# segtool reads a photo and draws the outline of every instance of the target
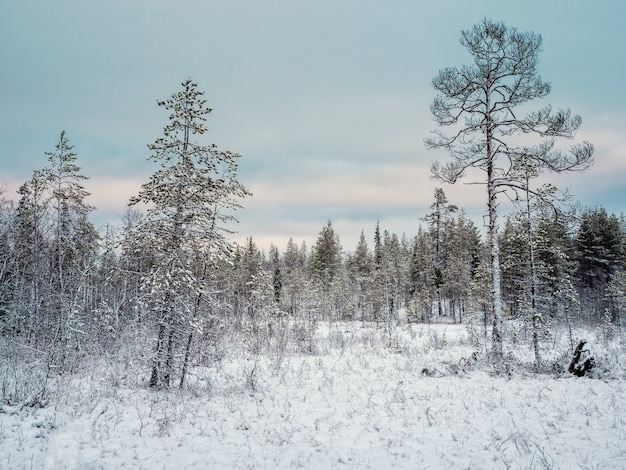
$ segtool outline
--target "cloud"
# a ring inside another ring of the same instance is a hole
[[[438,184],[430,180],[430,169],[423,165],[386,165],[382,164],[377,168],[369,168],[368,171],[340,173],[325,175],[316,175],[308,179],[275,181],[261,181],[250,183],[250,189],[255,193],[251,203],[254,207],[269,205],[297,206],[302,207],[323,205],[332,206],[344,205],[354,208],[376,208],[385,209],[409,207],[422,207],[430,203],[434,189]]]
[[[626,174],[626,136],[623,131],[626,126],[626,116],[609,114],[590,116],[583,125],[574,142],[590,141],[594,146],[594,163],[591,168],[583,172],[573,172],[547,176],[560,189],[568,188],[576,200],[587,206],[603,205],[608,211],[619,213],[625,211],[624,198],[624,178]]]
[[[144,181],[134,177],[126,178],[118,178],[103,177],[99,178],[90,178],[82,182],[83,187],[91,194],[85,198],[85,203],[94,206],[95,210],[90,214],[90,219],[94,224],[98,228],[107,224],[118,225],[120,221],[120,217],[124,214],[130,197],[136,195]],[[23,181],[12,180],[6,182],[6,192],[4,195],[7,199],[16,201],[20,198],[17,192],[18,188],[23,184]]]
[[[409,237],[416,234],[422,218],[429,212],[436,187],[442,187],[447,195],[450,202],[464,208],[470,217],[476,217],[476,223],[481,226],[485,202],[483,187],[463,184],[443,185],[430,179],[430,169],[424,165],[397,164],[387,165],[361,172],[336,174],[289,181],[261,181],[248,185],[255,195],[244,203],[245,209],[238,214],[240,220],[238,241],[251,236],[256,240],[266,240],[258,244],[267,248],[266,241],[279,245],[292,237],[297,241],[304,240],[311,244],[326,221],[332,221],[346,249],[354,249],[361,230],[370,233],[378,220],[382,227],[399,235],[405,232]]]
[[[206,93],[207,104],[215,109],[208,119],[209,132],[206,142],[241,153],[240,180],[254,192],[239,212],[238,237],[252,236],[265,246],[290,238],[313,240],[326,221],[331,219],[347,248],[363,229],[370,234],[377,220],[391,232],[413,234],[429,209],[437,183],[430,179],[429,161],[449,159],[445,152],[426,151],[422,141],[435,127],[428,107],[434,95],[430,81],[440,67],[466,64],[471,58],[458,42],[459,32],[482,18],[479,11],[490,2],[459,2],[452,10],[433,1],[427,5],[405,2],[400,5],[356,1],[323,4],[282,1],[272,7],[249,0],[226,2],[186,1],[186,8],[157,1],[88,3],[66,0],[54,6],[15,2],[0,20],[7,27],[0,30],[3,111],[0,115],[3,177],[12,181],[27,180],[33,170],[47,165],[44,152],[52,150],[61,128],[67,131],[92,195],[88,201],[99,209],[92,214],[97,226],[124,213],[127,200],[158,166],[146,160],[146,145],[160,136],[169,116],[154,102],[178,90],[179,82],[191,76]],[[550,101],[570,103],[586,120],[576,140],[589,139],[596,147],[596,164],[588,173],[548,176],[560,187],[568,186],[586,204],[618,204],[626,168],[623,115],[602,117],[601,113],[625,108],[614,87],[589,86],[598,80],[597,68],[585,67],[572,73],[562,71],[591,60],[606,63],[601,83],[623,78],[623,63],[613,60],[621,41],[607,41],[607,37],[623,37],[618,15],[595,9],[571,10],[565,23],[559,8],[543,8],[540,16],[501,2],[493,11],[496,16],[521,29],[545,34],[543,71],[555,86]],[[484,187],[466,184],[473,180],[467,178],[454,185],[441,185],[452,203],[464,207],[480,226],[485,209]],[[583,24],[600,19],[605,34],[583,36],[564,24]],[[581,55],[562,54],[574,41],[588,45]],[[597,114],[578,108],[588,103]],[[62,13],[53,24],[49,19],[54,12]],[[563,59],[572,67],[563,69]]]

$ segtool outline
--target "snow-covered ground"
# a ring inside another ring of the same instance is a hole
[[[396,328],[390,335],[384,330],[353,323],[325,325],[318,330],[315,354],[286,352],[277,346],[255,356],[233,347],[220,364],[209,368],[196,367],[184,390],[154,391],[145,388],[145,376],[132,377],[128,365],[94,361],[92,369],[57,385],[57,404],[39,408],[0,406],[0,469],[115,468],[173,469],[194,468],[222,469],[339,468],[355,469],[420,468],[606,469],[626,468],[626,378],[617,356],[604,348],[597,358],[600,367],[612,370],[597,378],[576,378],[563,374],[534,374],[527,368],[515,367],[508,373],[494,375],[486,363],[478,362],[462,325],[409,325]],[[520,350],[519,358],[530,352]]]

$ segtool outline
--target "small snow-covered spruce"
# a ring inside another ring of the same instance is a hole
[[[436,293],[437,311],[438,316],[443,314],[443,293],[442,295],[443,273],[446,265],[446,261],[444,245],[444,226],[451,218],[451,214],[457,210],[457,206],[452,204],[448,204],[448,200],[444,192],[441,188],[435,188],[434,201],[430,206],[432,211],[422,219],[428,222],[430,232],[434,246],[434,281]]]
[[[339,273],[342,267],[342,249],[339,237],[332,226],[332,224],[329,220],[319,233],[317,240],[311,251],[311,260],[310,260],[312,279],[318,286],[322,295],[323,316],[327,319],[331,319],[337,314],[334,311],[332,299],[332,291],[335,283],[339,277]]]
[[[80,184],[88,178],[80,173],[80,167],[76,164],[77,156],[63,130],[53,152],[45,152],[50,166],[33,172],[32,178],[21,186],[18,192],[20,196],[15,218],[15,249],[16,271],[13,322],[16,331],[21,331],[37,339],[42,350],[48,348],[49,364],[61,371],[72,370],[76,365],[76,355],[85,339],[83,330],[84,314],[91,307],[88,293],[92,285],[98,238],[95,228],[87,219],[89,214],[94,208],[86,203],[85,199],[89,194]]]
[[[349,254],[346,261],[349,277],[353,280],[355,301],[355,318],[360,318],[364,326],[366,320],[371,319],[371,307],[370,294],[373,284],[372,276],[373,266],[373,258],[368,246],[364,231],[362,229],[354,254]]]
[[[589,142],[572,146],[568,154],[555,148],[555,140],[560,137],[573,138],[582,121],[568,109],[555,111],[549,106],[523,116],[517,108],[531,100],[547,96],[551,89],[550,84],[542,80],[537,71],[538,58],[542,42],[541,36],[531,32],[520,32],[515,28],[485,18],[470,29],[462,32],[460,41],[473,57],[473,65],[443,68],[433,80],[433,86],[437,92],[430,109],[439,126],[453,126],[449,136],[438,130],[426,142],[427,148],[444,149],[450,153],[451,161],[443,165],[436,161],[431,167],[434,178],[443,182],[454,183],[473,168],[484,172],[485,176],[482,182],[487,186],[488,236],[491,269],[492,351],[496,365],[503,359],[502,307],[497,217],[498,195],[508,192],[516,183],[511,177],[511,168],[523,155],[530,159],[536,167],[538,174],[545,170],[556,172],[586,169],[592,163],[593,147]],[[518,146],[513,136],[521,136],[524,146]]]
[[[156,388],[169,386],[176,371],[175,359],[183,345],[188,349],[195,331],[201,328],[200,316],[206,302],[210,302],[209,272],[215,260],[229,258],[234,250],[226,235],[233,233],[226,225],[236,220],[231,212],[241,207],[239,200],[251,194],[237,178],[239,155],[227,150],[219,150],[215,144],[204,145],[194,140],[207,132],[206,119],[210,111],[196,83],[189,79],[182,83],[182,89],[166,100],[158,101],[158,105],[171,112],[168,124],[164,127],[163,134],[147,147],[153,152],[147,159],[160,163],[160,167],[141,188],[139,194],[131,199],[130,205],[143,204],[147,205],[146,216],[135,230],[154,243],[150,248],[155,258],[143,281],[151,288],[146,290],[158,333],[149,386]],[[180,385],[184,383],[185,364],[180,365]],[[190,357],[186,353],[183,361],[188,361]]]

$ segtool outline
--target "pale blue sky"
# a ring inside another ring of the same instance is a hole
[[[370,235],[377,220],[389,231],[413,235],[432,201],[435,183],[430,180],[429,162],[447,159],[445,153],[425,150],[423,140],[435,127],[428,109],[434,95],[430,79],[443,67],[468,63],[472,59],[458,41],[460,32],[487,17],[543,35],[540,75],[552,84],[552,93],[535,107],[550,103],[557,107],[569,106],[584,119],[577,140],[588,139],[596,146],[596,162],[591,172],[554,179],[558,186],[569,186],[578,200],[588,206],[602,205],[617,214],[624,209],[626,165],[626,62],[624,58],[626,1],[530,0],[523,2],[480,0],[429,1],[315,0],[222,0],[112,0],[92,2],[81,0],[2,0],[0,8],[0,176],[12,196],[19,185],[47,163],[44,152],[52,150],[63,128],[74,145],[96,208],[93,219],[98,226],[124,213],[126,203],[155,168],[147,159],[147,145],[160,136],[168,115],[155,102],[171,95],[188,76],[198,83],[214,111],[210,116],[208,141],[242,154],[239,176],[254,194],[239,213],[238,240],[251,236],[264,248],[273,241],[282,251],[289,237],[310,243],[328,219],[332,221],[346,249],[352,249],[362,228]],[[482,187],[458,184],[443,187],[451,201],[478,218],[485,211]]]

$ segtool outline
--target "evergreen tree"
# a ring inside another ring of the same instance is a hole
[[[553,208],[534,204],[535,208],[529,213],[530,206],[525,210],[515,213],[508,218],[501,238],[503,285],[503,296],[509,306],[509,312],[512,318],[520,319],[531,332],[536,368],[541,366],[541,341],[550,335],[550,325],[555,320],[563,320],[568,323],[572,312],[577,310],[578,300],[573,288],[571,264],[567,255],[568,239],[562,213]]]
[[[142,203],[148,205],[146,216],[138,230],[146,238],[153,235],[152,242],[156,256],[153,265],[143,281],[146,294],[157,325],[158,332],[150,382],[150,387],[168,387],[174,371],[176,351],[180,346],[181,336],[188,337],[190,325],[197,324],[192,313],[197,298],[208,294],[206,271],[193,263],[199,253],[208,264],[218,258],[231,256],[233,249],[225,237],[230,232],[225,224],[235,219],[230,211],[240,207],[238,200],[250,194],[237,178],[237,162],[239,155],[229,151],[219,150],[215,144],[204,145],[194,140],[207,132],[206,119],[211,111],[195,83],[188,79],[182,83],[182,90],[173,94],[168,100],[158,101],[158,105],[171,112],[169,122],[164,128],[163,136],[147,147],[153,152],[149,158],[161,166],[141,188],[139,194],[131,199],[131,205]]]
[[[615,329],[623,327],[623,321],[626,310],[626,274],[621,268],[615,272],[610,281],[605,292],[605,322],[604,326],[607,333],[612,334]]]
[[[232,272],[233,286],[233,299],[231,303],[233,307],[236,325],[240,326],[249,319],[253,323],[259,306],[254,304],[254,296],[255,280],[260,276],[263,269],[263,255],[251,237],[248,237],[245,247],[237,247],[233,260]]]
[[[53,152],[46,152],[50,166],[34,171],[32,178],[21,186],[18,192],[20,196],[16,212],[15,227],[16,292],[14,314],[16,323],[37,346],[49,352],[48,364],[61,372],[71,369],[77,364],[76,359],[86,341],[87,314],[94,308],[93,272],[95,271],[98,239],[97,232],[87,218],[93,208],[84,201],[89,194],[80,184],[86,179],[76,163],[77,157],[64,132],[62,132]]]
[[[565,319],[570,313],[578,310],[578,297],[574,287],[576,272],[571,248],[572,242],[568,226],[570,222],[568,215],[561,212],[546,211],[542,210],[537,215],[535,237],[537,246],[536,253],[536,258],[538,265],[538,282],[542,287],[541,308],[553,319]]]
[[[121,292],[120,309],[128,324],[136,325],[143,322],[145,313],[145,306],[142,301],[144,294],[142,286],[145,279],[156,264],[158,255],[156,251],[157,246],[153,242],[154,234],[144,230],[144,215],[139,211],[129,207],[122,217],[122,223],[118,245],[120,250],[118,266],[115,276],[119,278],[121,283]]]
[[[279,250],[273,245],[271,245],[269,259],[270,257],[270,269],[272,273],[272,281],[274,293],[274,299],[276,303],[280,303],[282,296],[282,289],[283,285],[282,274],[282,269]]]
[[[387,231],[384,231],[382,254],[383,252],[381,272],[385,296],[385,307],[386,311],[384,317],[389,319],[395,318],[398,310],[404,306],[409,295],[408,281],[410,266],[410,248],[406,239],[400,240],[396,234],[391,234]]]
[[[489,255],[488,248],[484,247],[479,264],[474,272],[473,281],[470,286],[470,312],[467,325],[472,341],[477,345],[482,344],[486,347],[488,343],[488,331],[490,316],[493,309],[491,303],[492,298],[490,294],[492,290],[491,281],[491,266],[489,260]],[[482,335],[478,332],[482,329]]]
[[[470,296],[470,287],[481,258],[482,244],[478,230],[472,222],[466,218],[462,209],[458,216],[446,223],[446,253],[445,264],[442,274],[442,280],[441,291],[450,304],[450,308],[453,319],[458,316],[460,324],[466,311]]]
[[[373,268],[372,302],[372,315],[374,320],[379,321],[382,319],[385,314],[386,295],[385,290],[383,250],[383,242],[380,230],[380,225],[377,221],[374,232]]]
[[[265,257],[250,236],[245,246],[237,248],[234,258],[232,269],[232,281],[233,299],[231,303],[234,309],[236,325],[244,334],[244,338],[246,343],[254,353],[259,353],[269,340],[270,332],[270,322],[277,313],[276,292],[271,272],[266,271],[263,266],[266,262]]]
[[[501,285],[503,298],[509,318],[519,318],[527,307],[525,304],[529,298],[528,274],[529,270],[528,262],[527,225],[525,220],[518,212],[507,217],[500,239],[502,281]]]
[[[575,245],[578,268],[579,287],[581,298],[585,305],[584,311],[596,319],[603,319],[605,308],[604,301],[606,289],[614,274],[618,270],[622,263],[624,236],[619,218],[613,214],[609,215],[603,207],[586,211],[582,213]]]
[[[48,216],[48,206],[46,192],[47,185],[41,171],[34,171],[31,179],[23,184],[18,191],[20,197],[16,210],[14,256],[15,254],[16,283],[12,323],[28,337],[34,336],[35,342],[39,339],[38,335],[33,335],[42,327],[42,331],[49,329],[45,298],[48,294],[47,285],[50,273],[50,229]]]
[[[316,243],[312,248],[310,267],[313,280],[318,284],[323,295],[324,309],[324,316],[330,320],[332,299],[331,298],[331,288],[341,269],[341,247],[339,237],[335,232],[331,222],[329,220],[319,233]]]
[[[80,173],[80,168],[76,163],[77,157],[63,130],[53,152],[46,152],[50,166],[44,170],[51,195],[50,199],[53,230],[53,248],[54,252],[52,276],[53,284],[56,293],[49,302],[58,313],[58,321],[55,340],[64,347],[60,361],[64,364],[70,351],[77,351],[77,344],[86,340],[83,332],[81,337],[76,336],[84,329],[86,321],[85,315],[94,308],[92,287],[89,282],[96,265],[97,245],[99,237],[94,227],[88,220],[88,214],[94,209],[84,201],[89,194],[81,184],[88,178]]]
[[[541,314],[541,323],[545,325],[546,330],[553,322],[563,322],[571,328],[571,320],[580,314],[580,299],[575,287],[575,281],[576,275],[575,262],[572,258],[572,239],[569,226],[571,222],[571,216],[560,211],[556,212],[549,209],[539,211],[536,216],[536,226],[534,230],[536,247],[536,277],[538,291],[536,296],[537,304],[537,312]]]
[[[359,312],[360,319],[364,322],[370,319],[371,313],[371,297],[372,279],[373,261],[363,229],[360,234],[359,242],[356,247],[355,253],[348,258],[347,264],[350,277],[356,291],[356,307]]]
[[[428,222],[431,235],[434,245],[434,278],[437,300],[437,308],[439,316],[443,314],[443,302],[442,293],[443,275],[446,265],[447,254],[446,253],[446,233],[445,228],[450,220],[451,215],[458,209],[456,205],[448,204],[448,200],[444,192],[441,188],[435,188],[434,201],[431,205],[431,212],[423,219]]]
[[[76,163],[77,157],[63,130],[54,152],[46,152],[51,166],[44,170],[51,192],[51,201],[54,221],[55,251],[55,261],[57,276],[55,283],[59,291],[59,298],[66,301],[64,292],[68,286],[76,283],[76,271],[81,271],[89,262],[93,261],[94,251],[98,237],[95,229],[87,220],[87,216],[94,208],[85,203],[85,199],[89,194],[81,184],[87,177],[79,173],[80,169]]]
[[[375,228],[374,237],[374,261],[376,269],[381,267],[382,261],[382,240],[380,232],[380,225],[378,221]]]
[[[341,260],[341,247],[338,236],[335,232],[331,222],[329,220],[326,225],[321,230],[312,251],[311,260],[311,268],[313,277],[320,282],[324,290],[328,290],[335,277],[338,273]]]
[[[13,239],[14,233],[15,210],[11,202],[4,199],[0,190],[0,333],[3,329],[2,325],[14,327],[11,324],[12,316],[10,315],[14,299],[15,280],[16,270],[14,252],[14,243]]]
[[[317,323],[322,316],[326,314],[330,301],[330,293],[321,292],[319,282],[311,277],[311,270],[309,266],[312,262],[313,253],[309,255],[306,243],[303,241],[299,248],[290,237],[284,255],[283,310],[287,312],[292,319],[293,333],[298,345],[306,352],[311,353],[315,348],[315,334]]]
[[[398,318],[398,312],[407,305],[409,297],[409,277],[411,252],[409,244],[404,236],[401,242],[396,233],[392,234],[385,230],[383,236],[383,241],[381,249],[381,260],[377,272],[377,282],[380,288],[378,294],[380,298],[376,299],[380,306],[377,310],[378,314],[377,320],[381,321],[383,325],[387,330],[387,337],[388,345],[392,346],[392,332]]]
[[[307,251],[305,243],[300,249],[290,237],[287,245],[283,259],[284,263],[283,288],[283,309],[293,317],[297,317],[302,313],[304,302],[304,293],[307,283],[306,275],[307,257]]]
[[[427,322],[431,321],[433,310],[433,304],[436,300],[435,273],[434,269],[435,265],[434,261],[435,257],[431,235],[420,227],[418,233],[413,242],[411,259],[410,274],[410,281],[409,294],[411,299],[412,311],[418,321]]]

